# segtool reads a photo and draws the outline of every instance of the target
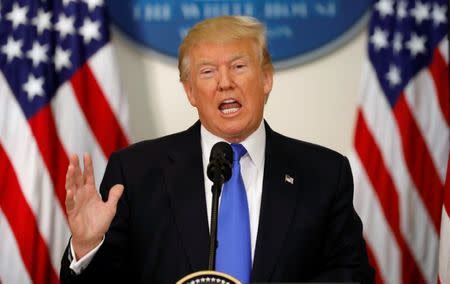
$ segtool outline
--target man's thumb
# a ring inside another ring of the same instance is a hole
[[[123,193],[124,189],[124,186],[121,184],[115,184],[111,189],[108,196],[107,204],[115,209],[117,205],[118,201]]]

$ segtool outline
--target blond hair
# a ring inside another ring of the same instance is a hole
[[[188,79],[189,71],[189,64],[188,55],[192,47],[200,42],[204,42],[225,43],[233,40],[248,39],[253,39],[257,44],[260,53],[259,55],[261,66],[264,70],[274,71],[270,55],[268,51],[264,25],[255,18],[247,16],[218,16],[220,17],[210,18],[205,20],[192,27],[182,42],[179,48],[178,68],[179,70],[180,81],[184,82]]]

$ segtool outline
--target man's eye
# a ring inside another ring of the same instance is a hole
[[[207,75],[212,73],[214,71],[211,69],[203,69],[205,70],[201,70],[200,73],[201,74]]]
[[[244,64],[236,64],[235,63],[234,68],[238,70],[245,68],[247,66]]]

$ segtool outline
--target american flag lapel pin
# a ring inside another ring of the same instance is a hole
[[[289,175],[290,174],[285,174],[285,182],[292,184],[294,184],[294,178]]]

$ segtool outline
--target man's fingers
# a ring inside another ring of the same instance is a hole
[[[74,194],[73,190],[70,189],[66,191],[66,200],[65,198],[66,211],[67,213],[73,209],[75,205],[74,198]]]
[[[79,167],[79,163],[77,155],[74,154],[69,157],[69,164],[67,169],[65,185],[66,190],[70,189],[76,191],[79,186],[80,186],[79,181],[79,177],[77,176],[81,175],[81,171]]]
[[[71,156],[70,154],[69,160],[70,164],[71,164],[75,166],[79,166],[79,162],[78,155],[76,154],[72,154]]]
[[[108,196],[107,205],[115,212],[116,210],[118,201],[123,193],[124,190],[124,186],[121,184],[115,184],[111,189]]]
[[[95,178],[94,173],[92,160],[91,156],[87,153],[85,153],[83,158],[84,160],[84,170],[83,177],[84,183],[95,186]]]
[[[68,167],[73,166],[73,172],[72,176],[73,182],[74,183],[76,187],[81,187],[83,186],[83,182],[82,171],[80,167],[80,165],[78,155],[74,154],[72,154],[69,159],[70,163]]]
[[[76,172],[75,167],[71,164],[69,164],[66,175],[65,186],[66,190],[73,189],[71,190],[76,190],[77,186],[76,177]]]
[[[66,177],[65,182],[65,186],[66,190],[67,190],[73,187],[73,167],[70,163],[67,169]]]

